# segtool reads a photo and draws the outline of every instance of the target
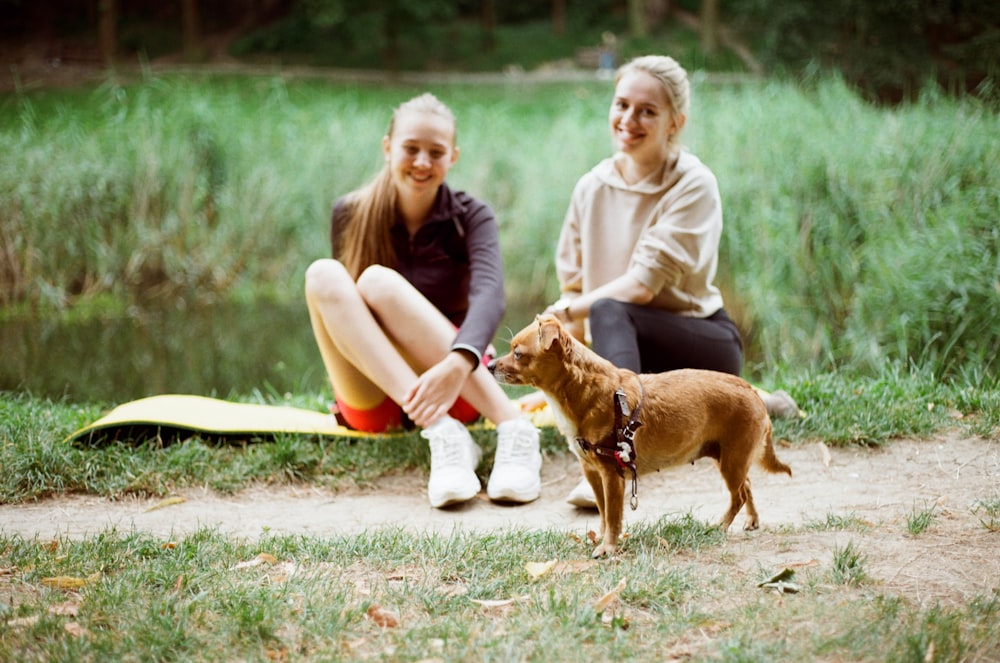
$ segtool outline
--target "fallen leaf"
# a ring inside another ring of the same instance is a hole
[[[470,599],[471,602],[486,608],[495,608],[508,606],[513,604],[518,599],[511,598],[509,599],[495,599],[491,600],[475,599]]]
[[[144,511],[148,512],[186,502],[186,498],[182,496],[176,496],[167,498],[148,508]]]
[[[592,530],[589,530],[587,534],[587,538],[591,543],[596,545],[598,541],[598,537],[596,533]]]
[[[385,628],[393,628],[399,626],[399,618],[393,611],[385,609],[374,603],[367,611],[367,616],[379,626]]]
[[[536,579],[549,572],[556,564],[558,560],[555,559],[544,562],[529,562],[525,564],[525,567],[530,576],[534,579]]]
[[[84,578],[69,576],[56,576],[42,579],[42,583],[47,586],[58,589],[77,589],[83,587],[87,584],[88,580]]]
[[[272,583],[281,583],[285,582],[296,573],[297,567],[294,562],[288,561],[277,564],[271,571],[269,577]]]
[[[12,619],[7,621],[6,625],[11,628],[15,628],[32,626],[38,622],[40,618],[38,615],[33,615]]]
[[[287,661],[289,657],[288,649],[285,647],[278,649],[265,649],[265,656],[272,661]]]
[[[585,560],[572,560],[557,563],[553,569],[553,572],[559,575],[565,575],[571,573],[577,573],[588,569],[598,564],[597,560],[589,559]]]
[[[88,630],[82,626],[77,622],[69,622],[64,625],[64,630],[69,634],[75,637],[79,637],[84,636],[89,634]]]
[[[825,467],[829,467],[831,463],[831,455],[829,450],[825,443],[821,442],[816,443],[820,451],[822,458],[823,463]]]
[[[274,564],[278,561],[275,557],[267,553],[260,553],[252,559],[241,562],[235,565],[235,569],[253,568],[265,563],[270,564]]]
[[[815,559],[811,559],[806,561],[800,562],[789,562],[788,565],[790,567],[811,567],[819,565],[819,561]]]
[[[614,588],[605,594],[595,603],[594,608],[597,613],[603,613],[613,602],[617,600],[619,593],[626,587],[627,578],[623,577]]]
[[[795,571],[789,568],[785,568],[758,584],[757,587],[762,587],[766,584],[780,581],[789,580],[794,577]]]
[[[42,544],[43,549],[47,552],[51,553],[56,551],[58,547],[58,540],[52,540],[52,541]]]
[[[781,593],[798,593],[800,590],[799,586],[790,581],[795,576],[795,571],[787,567],[758,584],[757,587],[761,588],[774,589]]]
[[[63,603],[54,605],[48,608],[48,612],[53,615],[74,617],[77,616],[80,605],[77,601],[68,601]]]
[[[173,541],[169,541],[162,544],[161,547],[163,549],[175,549],[177,545],[177,543]]]

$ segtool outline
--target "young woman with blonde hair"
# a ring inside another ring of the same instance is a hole
[[[557,315],[580,338],[590,341],[594,350],[617,366],[639,372],[660,372],[681,368],[698,368],[740,374],[743,359],[741,335],[723,307],[723,296],[714,281],[723,226],[722,205],[716,178],[708,167],[682,146],[680,138],[689,116],[690,88],[686,71],[669,56],[651,55],[634,59],[617,69],[608,120],[615,152],[584,175],[575,186],[556,249],[556,269],[562,297],[546,310]],[[581,481],[568,500],[580,506],[594,505],[589,483]]]

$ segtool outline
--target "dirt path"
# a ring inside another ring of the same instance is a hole
[[[825,449],[819,445],[778,448],[779,456],[793,468],[794,478],[753,471],[755,500],[761,515],[762,530],[749,534],[741,533],[742,516],[734,524],[727,547],[735,562],[755,574],[765,559],[768,566],[830,564],[834,548],[852,542],[868,556],[869,572],[888,588],[914,595],[921,601],[943,600],[960,601],[974,595],[1000,591],[1000,531],[987,529],[982,505],[1000,500],[1000,441],[946,436],[929,441],[897,441],[882,449]],[[183,493],[184,501],[166,505],[159,499],[126,499],[114,501],[92,496],[62,497],[25,505],[0,505],[0,532],[45,540],[62,536],[77,538],[114,528],[120,531],[140,530],[174,540],[204,526],[252,540],[264,533],[318,536],[354,535],[370,528],[399,527],[416,532],[488,531],[512,528],[565,530],[581,537],[598,526],[596,512],[576,509],[563,501],[579,477],[576,462],[567,453],[545,459],[542,498],[528,505],[507,506],[490,503],[485,497],[441,511],[427,505],[424,475],[412,472],[380,479],[373,488],[354,488],[337,493],[306,487],[255,488],[230,496],[197,489]],[[625,513],[627,524],[690,513],[697,518],[715,521],[725,508],[727,496],[719,474],[708,460],[639,479],[639,509]],[[908,533],[907,518],[932,509],[933,523],[916,537]],[[853,522],[847,529],[824,527],[788,530],[806,524],[824,525],[829,518]]]

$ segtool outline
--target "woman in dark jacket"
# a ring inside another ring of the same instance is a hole
[[[335,413],[343,424],[362,431],[383,432],[412,423],[420,427],[431,448],[431,473],[428,485],[429,500],[436,507],[472,499],[481,489],[475,470],[482,454],[464,426],[481,414],[498,426],[497,455],[487,489],[491,499],[526,503],[539,497],[541,459],[537,431],[481,364],[505,310],[502,268],[497,226],[492,210],[482,202],[446,186],[445,177],[458,158],[455,118],[448,108],[431,94],[423,94],[397,107],[382,144],[386,167],[368,184],[336,202],[331,227],[333,258],[317,260],[306,271],[305,293],[314,334],[336,396]]]

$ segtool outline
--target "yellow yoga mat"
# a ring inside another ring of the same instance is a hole
[[[132,427],[159,427],[221,436],[250,435],[268,435],[288,433],[363,438],[371,438],[374,434],[356,431],[338,424],[330,414],[293,407],[232,402],[203,396],[170,394],[154,396],[121,404],[96,421],[68,436],[67,442],[83,442],[118,438]]]

